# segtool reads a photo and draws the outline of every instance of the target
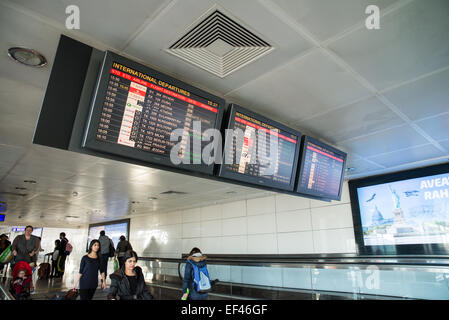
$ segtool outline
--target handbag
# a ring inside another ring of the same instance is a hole
[[[113,267],[114,271],[114,272],[119,269],[119,264],[117,258],[115,258],[114,261],[114,269]]]
[[[76,298],[77,298],[79,294],[77,289],[70,289],[65,295],[65,299],[68,300],[76,300]]]

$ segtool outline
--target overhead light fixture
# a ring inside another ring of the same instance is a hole
[[[47,61],[45,57],[40,53],[36,50],[22,47],[12,47],[8,49],[8,56],[15,61],[28,66],[38,67],[42,67],[46,65]]]
[[[24,180],[23,182],[26,183],[35,184],[38,182],[34,180]]]

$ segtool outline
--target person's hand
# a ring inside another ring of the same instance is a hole
[[[13,250],[13,255],[16,256],[17,255],[17,251],[15,250]]]
[[[34,251],[33,251],[30,253],[29,254],[31,258],[34,254]]]
[[[106,288],[106,283],[104,280],[102,283],[102,289],[105,290]]]

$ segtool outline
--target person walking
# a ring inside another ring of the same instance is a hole
[[[70,241],[66,238],[66,234],[62,231],[60,234],[60,243],[58,248],[59,254],[58,253],[57,268],[57,272],[55,277],[63,277],[65,270],[65,264],[67,256],[66,249],[67,243]]]
[[[55,246],[54,250],[51,254],[50,253],[52,262],[51,269],[50,278],[56,277],[58,276],[57,265],[59,254],[60,240],[58,239],[56,240],[55,241]]]
[[[125,261],[124,258],[126,252],[133,249],[130,243],[126,239],[124,235],[120,236],[120,240],[117,246],[115,254],[118,259],[119,264],[119,268],[122,268]]]
[[[105,276],[107,276],[107,266],[109,258],[114,256],[114,252],[111,252],[111,250],[114,251],[114,245],[112,241],[109,237],[105,235],[105,231],[103,229],[100,233],[100,236],[98,240],[100,242],[101,248],[102,261],[103,265],[103,269],[105,273]]]
[[[122,300],[150,300],[154,298],[149,291],[141,268],[136,265],[138,258],[136,252],[129,250],[125,252],[123,258],[124,262],[123,266],[118,269],[112,274],[110,275],[111,285],[109,290],[108,299],[113,300],[117,300],[117,295]]]
[[[185,265],[185,270],[182,289],[183,295],[181,300],[203,300],[207,299],[208,295],[207,293],[201,292],[201,286],[208,287],[209,290],[211,286],[208,272],[207,271],[206,262],[207,256],[203,255],[198,247],[194,247],[190,252]]]
[[[24,235],[18,235],[14,240],[12,244],[11,249],[14,257],[11,268],[13,268],[16,263],[23,261],[31,265],[36,263],[36,259],[40,246],[40,241],[38,237],[32,235],[33,227],[29,225],[25,229]]]
[[[74,284],[73,289],[77,289],[78,285],[79,285],[80,300],[92,300],[93,297],[98,286],[98,273],[100,272],[102,280],[102,289],[105,290],[106,289],[105,272],[103,268],[101,252],[101,246],[100,241],[95,239],[90,242],[87,256],[86,254],[81,260],[78,278],[76,279]]]

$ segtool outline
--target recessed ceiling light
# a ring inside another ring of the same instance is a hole
[[[47,61],[45,57],[40,53],[36,50],[27,48],[19,47],[13,47],[8,49],[8,56],[15,61],[23,64],[29,66],[38,67],[42,67],[46,65]]]

